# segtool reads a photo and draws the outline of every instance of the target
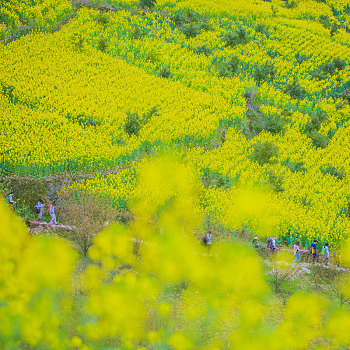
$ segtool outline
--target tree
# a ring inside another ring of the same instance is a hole
[[[271,164],[275,161],[275,159],[278,155],[278,147],[271,142],[262,142],[258,141],[253,147],[254,149],[252,153],[249,158],[254,161],[258,162],[260,164],[258,165]]]
[[[89,248],[92,244],[93,239],[114,217],[114,210],[109,200],[96,193],[92,193],[87,190],[76,189],[72,186],[62,187],[59,198],[60,215],[62,222],[72,227],[72,238],[74,239],[81,250],[84,256],[86,256]]]

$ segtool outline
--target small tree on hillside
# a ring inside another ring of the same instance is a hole
[[[112,220],[115,214],[113,209],[109,200],[96,193],[91,193],[85,190],[75,190],[69,187],[64,187],[61,191],[59,196],[60,216],[63,222],[72,227],[72,238],[74,239],[85,257],[95,235],[102,231],[106,224]]]
[[[278,147],[271,142],[262,142],[258,141],[253,147],[253,151],[249,158],[254,161],[258,162],[260,166],[261,165],[268,164],[272,164],[275,160],[275,159],[278,155]]]

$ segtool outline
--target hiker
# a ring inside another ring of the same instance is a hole
[[[7,203],[11,205],[14,210],[15,208],[15,203],[16,203],[13,198],[14,194],[12,191],[11,194],[10,192],[6,198]]]
[[[321,252],[323,256],[323,258],[326,264],[328,263],[330,255],[329,250],[329,246],[327,241],[323,247]]]
[[[44,212],[44,204],[41,202],[43,202],[41,198],[40,198],[38,202],[34,207],[35,211],[39,214],[38,221],[36,221],[40,223],[44,222],[43,218]]]
[[[312,244],[311,243],[310,252],[312,254],[312,258],[313,264],[316,260],[317,256],[317,240],[314,240]]]
[[[300,255],[299,240],[297,240],[294,245],[294,252],[295,258],[293,262],[293,263],[297,261],[298,261],[298,264],[300,264]]]
[[[259,242],[259,241],[258,237],[254,237],[252,241],[252,245],[257,249],[262,246],[261,245]]]
[[[212,236],[211,232],[209,232],[204,236],[203,236],[202,240],[204,245],[209,246],[211,245],[212,240]]]
[[[49,205],[49,213],[51,217],[51,222],[50,220],[49,224],[53,224],[57,225],[56,217],[55,212],[55,204],[56,204],[54,200],[53,203]]]
[[[277,237],[274,237],[271,241],[271,249],[274,251],[278,250],[278,248],[276,244],[276,241]]]

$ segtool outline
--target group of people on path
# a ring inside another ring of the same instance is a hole
[[[312,261],[314,264],[319,255],[317,247],[318,240],[314,240],[310,247],[310,251],[309,251],[312,257]],[[323,246],[321,250],[321,254],[325,263],[328,263],[330,255],[328,242],[326,242]],[[294,252],[295,258],[293,262],[298,262],[299,265],[300,263],[300,253],[299,240],[297,240],[294,244]]]
[[[45,206],[42,199],[39,199],[38,203],[34,206],[35,211],[39,214],[38,221],[36,222],[40,223],[44,223],[45,221],[43,220],[44,216],[44,210]],[[57,225],[57,222],[55,212],[55,201],[53,201],[53,202],[47,205],[48,210],[51,218],[51,221],[48,223]]]
[[[38,213],[38,219],[37,223],[44,223],[44,216],[45,206],[43,200],[40,198],[38,202],[34,207],[35,212]],[[48,204],[47,207],[51,220],[48,224],[53,224],[57,225],[57,223],[55,211],[55,206],[56,204],[54,200],[53,202]],[[15,206],[16,202],[14,199],[14,192],[10,192],[6,197],[6,200],[9,205],[15,210]]]
[[[315,262],[319,259],[317,258],[321,255],[325,263],[328,263],[330,256],[329,246],[328,241],[323,245],[321,251],[318,250],[317,245],[317,240],[314,240],[310,247],[309,253],[312,257],[312,261]],[[272,238],[268,238],[266,248],[272,252],[276,252],[279,248],[277,245],[277,236]],[[293,263],[298,262],[296,263],[300,264],[300,252],[301,252],[299,239],[295,241],[293,248],[295,258]],[[256,249],[263,249],[262,245],[259,242],[259,238],[254,236],[252,244]],[[337,261],[338,257],[334,251],[334,253]]]

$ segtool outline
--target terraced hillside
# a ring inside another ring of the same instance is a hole
[[[288,244],[298,235],[306,245],[313,238],[330,241],[335,246],[349,235],[350,229],[349,173],[350,169],[350,10],[348,1],[281,0],[231,1],[105,1],[62,1],[37,1],[35,6],[28,1],[11,1],[1,5],[0,14],[2,37],[0,60],[0,166],[1,174],[38,177],[60,174],[100,173],[83,186],[112,197],[121,209],[126,209],[134,189],[135,171],[140,161],[169,149],[179,154],[201,182],[201,207],[204,212],[215,216],[228,227],[235,229],[248,225],[254,226],[259,234],[272,234],[266,225],[259,229],[248,217],[242,223],[232,219],[232,203],[237,202],[241,186],[263,186],[267,190],[275,229]],[[124,168],[119,174],[102,175],[120,168]]]

